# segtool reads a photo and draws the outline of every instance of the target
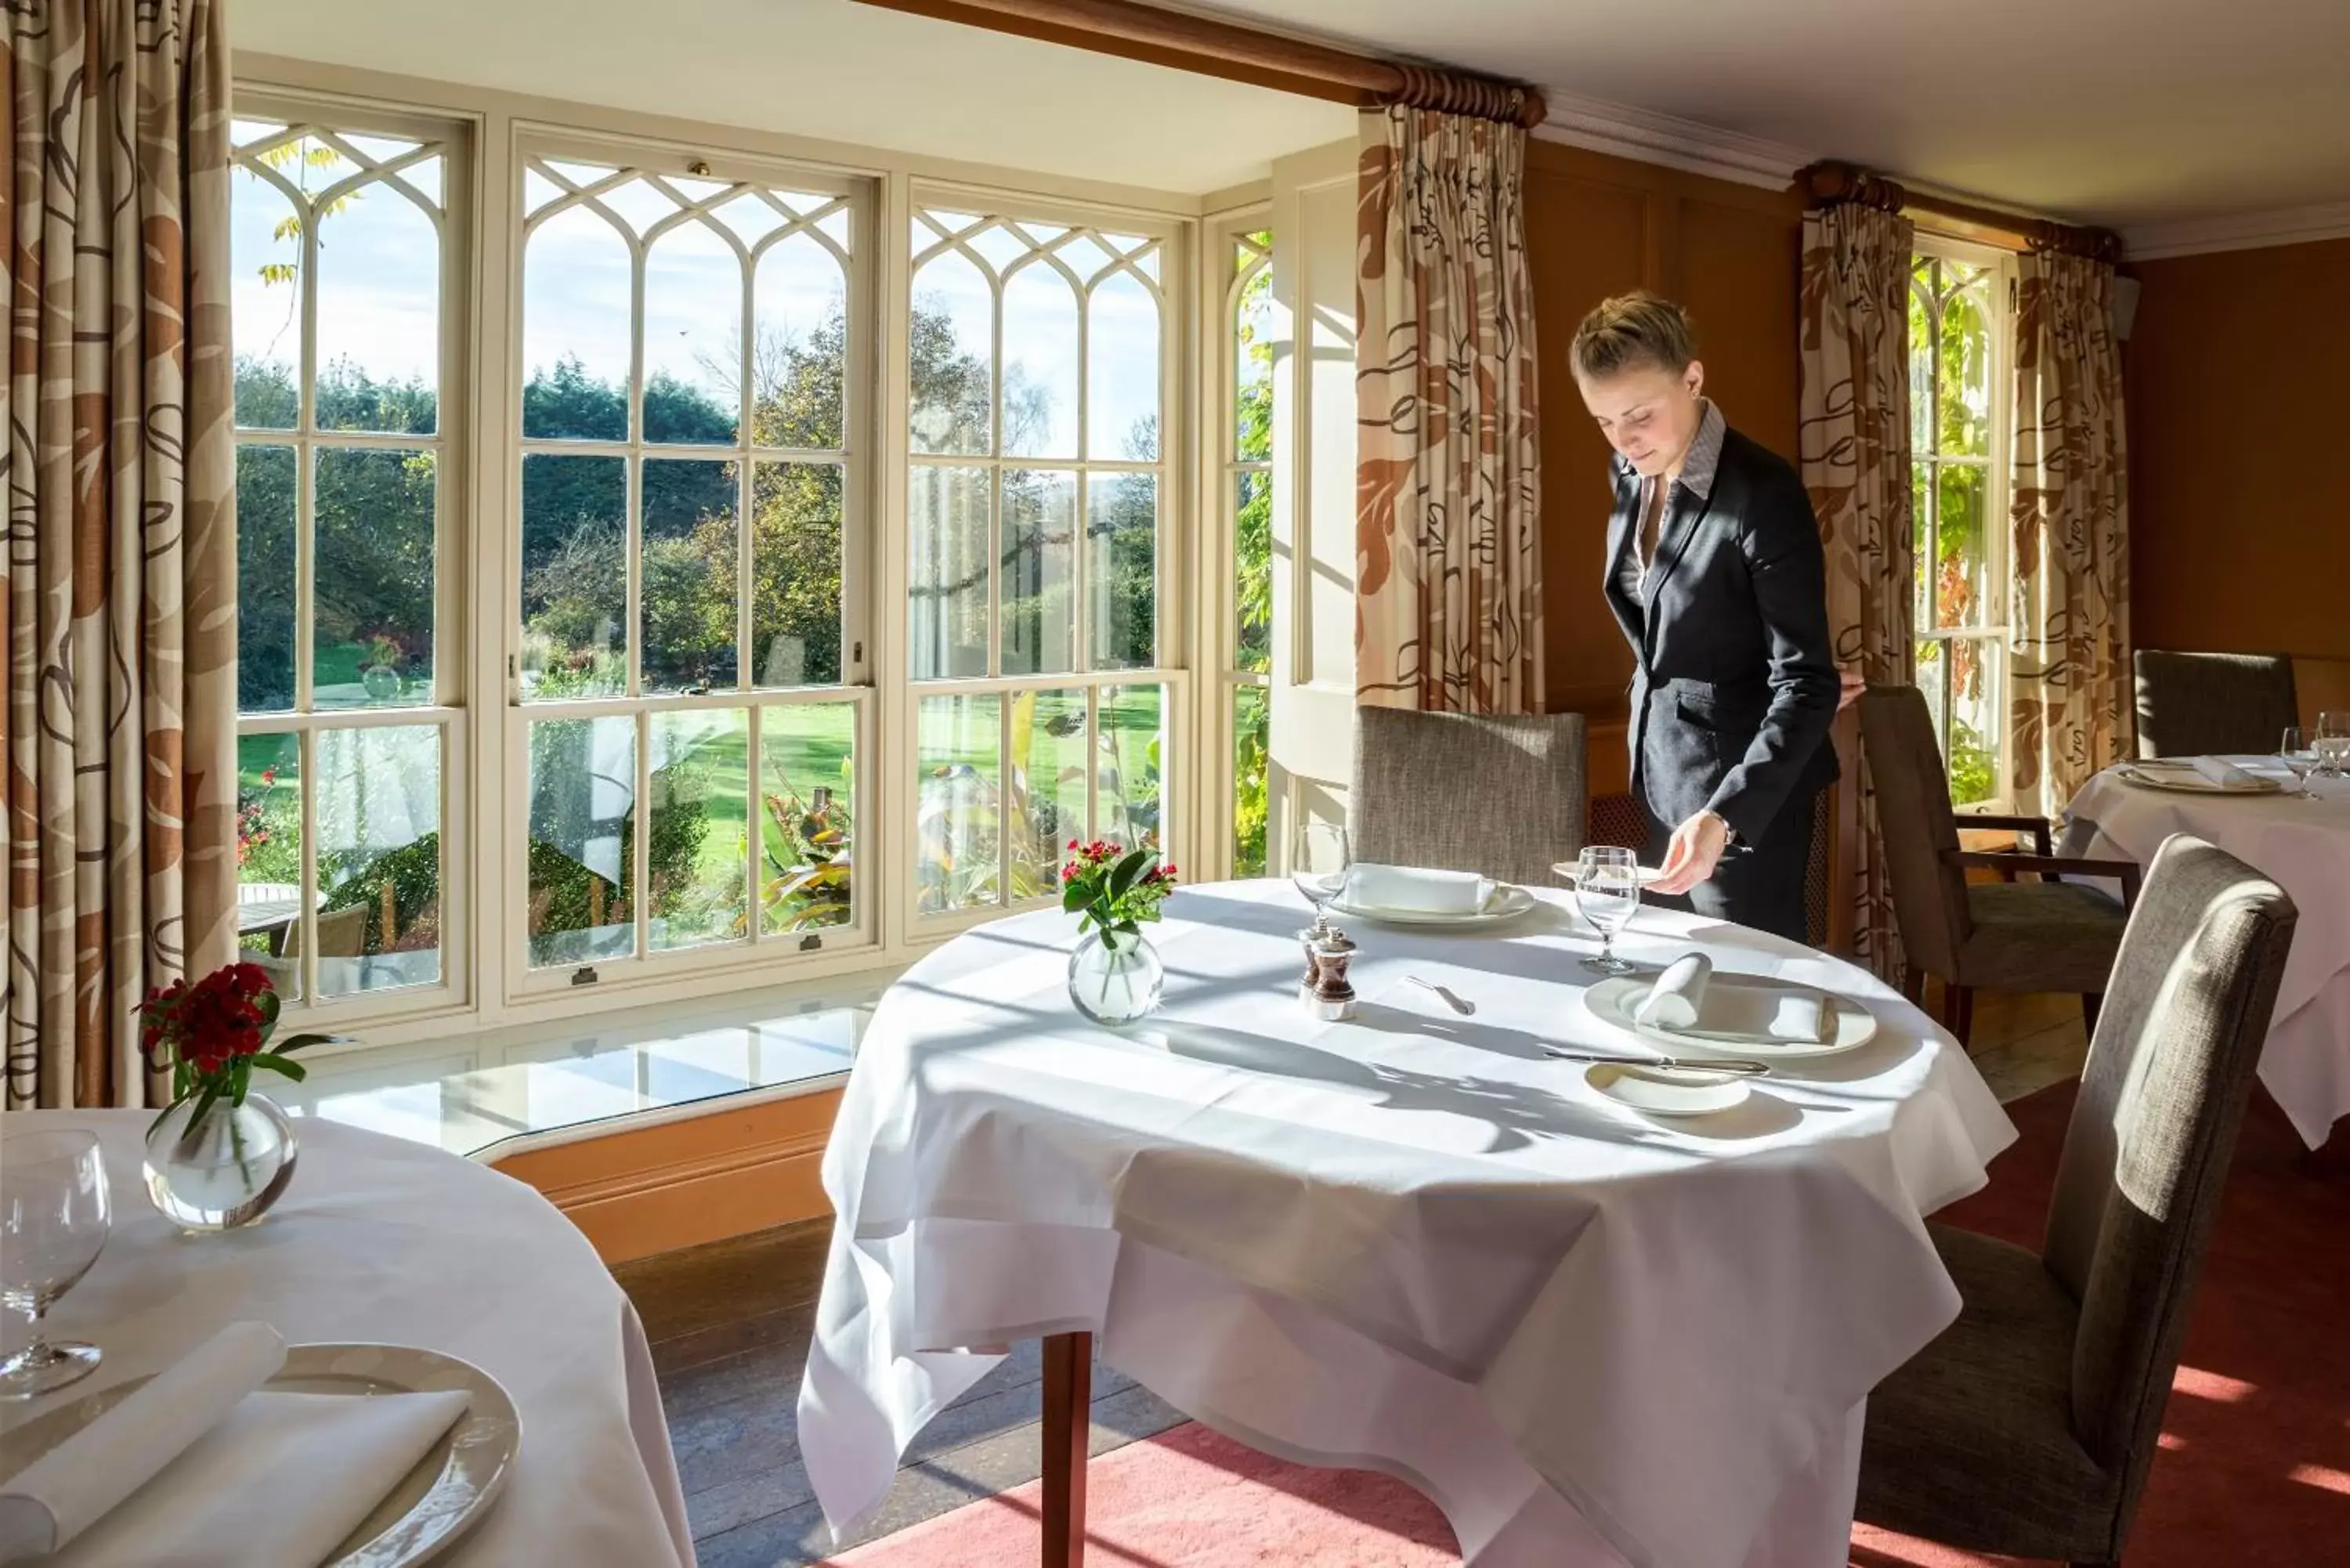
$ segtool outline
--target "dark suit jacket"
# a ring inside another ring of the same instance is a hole
[[[1620,459],[1616,461],[1616,504],[1609,531],[1607,597],[1636,653],[1629,736],[1635,793],[1668,827],[1710,807],[1749,846],[1763,838],[1791,805],[1808,810],[1812,794],[1836,777],[1837,764],[1828,736],[1840,692],[1825,607],[1824,554],[1808,494],[1794,468],[1774,453],[1731,430],[1726,434],[1710,495],[1701,503],[1677,483],[1668,501],[1644,597],[1629,594],[1623,567],[1638,521],[1640,481]]]

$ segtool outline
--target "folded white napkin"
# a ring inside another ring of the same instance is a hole
[[[1493,890],[1492,882],[1471,872],[1358,863],[1350,867],[1345,901],[1358,908],[1417,913],[1469,914],[1482,909]]]
[[[2194,770],[2204,778],[2223,787],[2248,789],[2258,787],[2256,779],[2245,770],[2220,756],[2199,755],[2190,760]]]
[[[54,1521],[62,1547],[44,1568],[312,1568],[349,1534],[465,1412],[470,1398],[463,1390],[364,1397],[261,1391],[256,1385],[282,1362],[282,1345],[264,1324],[240,1324],[161,1376],[6,1484],[5,1499],[29,1517]],[[265,1369],[222,1409],[221,1397],[259,1366]],[[247,1330],[259,1330],[276,1355],[267,1355]],[[193,1394],[185,1407],[172,1397]]]
[[[1701,953],[1690,953],[1669,964],[1634,1011],[1635,1021],[1651,1027],[1713,1039],[1748,1043],[1815,1044],[1824,1040],[1834,1012],[1822,993],[1808,990],[1713,979],[1711,960]]]

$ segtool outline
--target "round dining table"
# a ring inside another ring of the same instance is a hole
[[[2167,837],[2184,831],[2213,843],[2281,885],[2301,913],[2259,1067],[2260,1080],[2311,1148],[2324,1146],[2335,1121],[2350,1113],[2350,778],[2313,778],[2304,789],[2275,757],[2240,755],[2226,760],[2281,787],[2267,794],[2207,794],[2130,782],[2121,763],[2093,775],[2065,808],[2062,854],[2128,860],[2146,866]],[[2173,773],[2153,774],[2170,784]]]
[[[0,1138],[45,1128],[88,1128],[99,1137],[111,1198],[111,1231],[93,1267],[48,1313],[49,1332],[98,1344],[103,1363],[80,1383],[0,1413],[0,1429],[12,1428],[112,1384],[165,1369],[233,1321],[269,1323],[287,1344],[383,1344],[426,1348],[469,1362],[504,1386],[522,1424],[514,1468],[486,1512],[435,1564],[469,1568],[549,1563],[577,1568],[680,1568],[695,1559],[646,1337],[632,1307],[586,1239],[533,1189],[453,1154],[342,1125],[302,1118],[297,1168],[283,1198],[257,1224],[213,1235],[183,1234],[150,1204],[141,1174],[148,1111],[12,1111],[0,1117]],[[256,1485],[256,1506],[266,1506],[266,1479]]]
[[[909,1441],[1022,1337],[1045,1338],[1045,1469],[1040,1560],[1057,1568],[1083,1552],[1084,1377],[1092,1352],[1197,1419],[1257,1449],[1303,1463],[1374,1468],[1409,1480],[1448,1515],[1466,1561],[1488,1568],[1824,1568],[1846,1563],[1866,1393],[1953,1321],[1960,1303],[1921,1217],[1977,1188],[2014,1129],[1965,1054],[1898,992],[1844,961],[1747,929],[1653,908],[1639,911],[1617,949],[1648,971],[1696,950],[1716,969],[1833,992],[1875,1017],[1875,1038],[1847,1054],[1776,1063],[1739,1106],[1701,1116],[1665,1117],[1619,1105],[1544,1045],[1642,1055],[1651,1048],[1586,1004],[1596,938],[1555,888],[1516,921],[1474,932],[1349,920],[1356,1015],[1318,1019],[1299,1000],[1305,903],[1286,881],[1249,881],[1182,890],[1149,930],[1168,971],[1160,1011],[1117,1033],[1087,1023],[1065,994],[1075,919],[1045,910],[982,925],[927,954],[881,1000],[863,1040],[823,1167],[837,1218],[799,1406],[801,1456],[832,1527],[847,1532],[880,1505]]]

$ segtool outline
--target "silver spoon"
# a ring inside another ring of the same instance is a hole
[[[1411,975],[1405,977],[1408,981],[1432,992],[1458,1014],[1471,1017],[1476,1011],[1475,1004],[1459,996],[1444,986],[1419,976]]]

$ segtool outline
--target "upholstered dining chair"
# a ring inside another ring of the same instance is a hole
[[[2031,836],[2033,852],[1964,851],[1933,721],[1924,693],[1911,686],[1869,688],[1859,699],[1864,752],[1875,785],[1892,900],[1908,965],[1904,988],[1913,1001],[1922,1000],[1926,976],[1937,978],[1944,987],[1943,1022],[1963,1045],[1970,1034],[1975,989],[2079,993],[2092,1031],[2140,873],[2135,863],[2054,857],[2046,818],[1968,814],[1966,826],[2019,831]],[[2125,897],[2119,905],[2098,888],[2060,879],[2067,875],[2119,880]],[[1968,869],[1991,869],[2001,881],[1970,884]],[[2023,872],[2038,873],[2038,881],[2012,880]]]
[[[2293,661],[2286,656],[2140,649],[2134,656],[2138,753],[2142,757],[2274,753],[2284,730],[2299,723]]]
[[[2154,1455],[2191,1302],[2298,918],[2293,904],[2273,883],[2210,844],[2178,835],[2158,853],[2128,925],[2068,1127],[2043,1246],[2037,1253],[1962,1230],[1928,1226],[1964,1302],[1959,1320],[1869,1395],[1856,1514],[1872,1524],[1976,1552],[2099,1566],[2117,1563]]]
[[[1472,715],[1367,707],[1358,708],[1348,812],[1353,854],[1357,861],[1468,871],[1518,884],[1540,885],[1552,880],[1551,866],[1575,857],[1584,844],[1586,826],[1587,763],[1585,718],[1580,714]]]

